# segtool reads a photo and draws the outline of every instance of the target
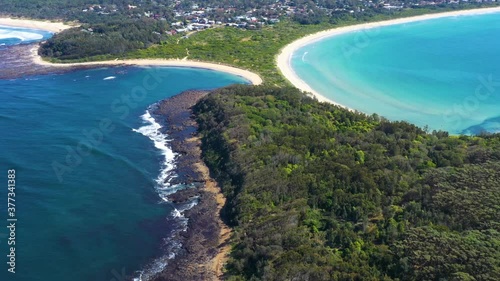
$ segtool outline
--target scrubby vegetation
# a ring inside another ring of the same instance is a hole
[[[235,229],[232,255],[227,270],[228,280],[500,280],[500,135],[467,136],[453,137],[444,132],[428,132],[404,122],[390,122],[377,116],[367,116],[313,100],[292,88],[234,86],[215,91],[196,105],[195,112],[203,139],[204,158],[228,199],[223,216]]]
[[[128,55],[131,58],[187,58],[191,60],[195,60],[222,63],[250,70],[260,74],[266,83],[277,85],[286,85],[286,80],[279,73],[275,64],[275,57],[281,48],[292,41],[308,34],[327,29],[329,25],[309,25],[305,26],[290,22],[284,22],[275,26],[257,30],[244,30],[231,27],[220,28],[207,30],[193,34],[187,38],[183,38],[179,36],[171,37],[160,45],[138,51]]]

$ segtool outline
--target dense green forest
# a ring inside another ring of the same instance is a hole
[[[172,10],[165,5],[173,1],[157,1],[127,0],[100,0],[98,1],[86,0],[3,0],[0,13],[14,16],[53,20],[78,21],[84,23],[101,23],[110,19],[140,18],[143,13],[147,11],[157,14],[168,19],[172,19]],[[139,5],[134,9],[129,9],[127,5]],[[92,11],[88,11],[91,7]]]
[[[147,48],[166,39],[165,32],[167,25],[163,22],[153,20],[145,19],[114,21],[108,21],[101,23],[97,23],[90,25],[86,24],[78,28],[70,29],[55,35],[40,47],[39,51],[40,55],[61,60],[77,60],[86,59],[99,56],[121,56],[126,53],[141,49]]]
[[[227,280],[492,280],[500,280],[500,141],[500,135],[465,136],[455,137],[441,131],[429,133],[406,122],[390,122],[376,115],[368,116],[316,101],[293,88],[277,88],[265,86],[233,86],[215,91],[195,105],[194,111],[202,138],[204,158],[228,199],[222,215],[234,228],[233,249],[226,273]]]

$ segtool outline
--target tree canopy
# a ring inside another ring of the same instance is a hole
[[[232,254],[227,273],[228,280],[500,280],[500,241],[498,220],[500,208],[500,135],[453,137],[444,132],[429,133],[407,122],[390,122],[377,116],[368,116],[316,101],[293,88],[234,86],[217,90],[198,103],[194,109],[202,137],[204,158],[228,199],[222,216],[235,227]]]

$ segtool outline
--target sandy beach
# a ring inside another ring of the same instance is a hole
[[[291,67],[291,57],[295,51],[304,46],[325,38],[347,33],[374,28],[393,25],[402,24],[433,19],[448,17],[472,15],[477,15],[493,13],[500,13],[500,7],[495,7],[493,8],[475,9],[449,12],[418,16],[371,23],[362,24],[331,29],[312,34],[299,39],[284,47],[276,59],[277,66],[281,72],[294,86],[303,91],[313,94],[319,101],[328,102],[347,108],[347,107],[338,103],[331,99],[327,98],[314,90],[300,78],[297,75]]]
[[[74,27],[74,26],[66,24],[61,22],[57,22],[43,21],[26,19],[6,18],[0,18],[0,25],[14,27],[18,27],[34,29],[49,31],[55,33]]]
[[[239,76],[249,81],[254,85],[260,85],[263,81],[260,76],[252,72],[242,69],[225,65],[212,63],[185,60],[177,59],[179,60],[165,59],[139,59],[123,60],[101,61],[78,63],[51,63],[43,60],[38,54],[38,47],[32,49],[32,55],[34,63],[44,66],[57,67],[63,68],[68,67],[93,66],[118,66],[122,65],[133,66],[159,66],[180,67],[197,68],[213,70],[227,73]]]

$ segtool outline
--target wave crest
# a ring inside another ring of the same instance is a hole
[[[16,30],[10,29],[4,29],[0,28],[0,40],[13,39],[17,39],[23,42],[36,41],[44,39],[44,35],[37,33],[33,32]]]
[[[177,154],[172,150],[169,144],[171,140],[168,135],[162,132],[162,125],[158,123],[151,113],[157,105],[153,105],[141,117],[145,125],[137,129],[133,129],[133,131],[141,134],[153,141],[154,145],[161,153],[164,157],[158,177],[155,180],[156,184],[155,189],[163,202],[167,202],[173,206],[172,216],[166,219],[174,226],[172,232],[165,234],[168,236],[164,240],[165,255],[156,259],[138,273],[138,277],[133,279],[136,281],[145,281],[149,280],[157,274],[164,270],[170,260],[174,259],[183,245],[174,239],[181,233],[187,230],[188,220],[184,215],[185,211],[189,210],[198,204],[199,197],[195,197],[184,203],[180,204],[174,204],[168,200],[168,196],[173,194],[181,190],[194,187],[192,184],[173,184],[173,180],[178,176],[175,171]]]

